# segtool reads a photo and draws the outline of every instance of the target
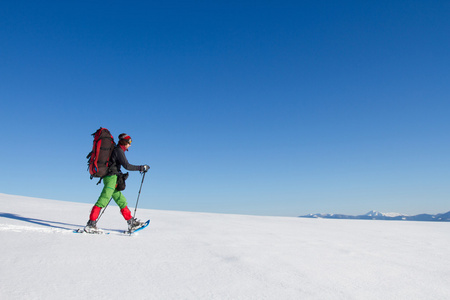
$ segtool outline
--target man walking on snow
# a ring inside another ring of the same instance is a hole
[[[111,165],[108,171],[108,175],[103,177],[104,187],[97,201],[93,207],[90,214],[89,220],[83,231],[90,233],[94,233],[99,231],[96,225],[98,217],[102,208],[106,207],[112,197],[119,207],[122,215],[128,224],[128,230],[131,232],[141,227],[145,224],[132,216],[130,211],[127,206],[127,201],[121,192],[117,185],[119,175],[120,176],[126,176],[121,171],[121,165],[128,171],[135,171],[146,172],[151,168],[147,165],[143,165],[139,166],[130,164],[126,158],[125,153],[131,145],[132,140],[130,136],[124,133],[119,135],[119,142],[112,152],[110,160]]]

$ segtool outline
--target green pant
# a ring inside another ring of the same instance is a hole
[[[127,205],[127,201],[126,199],[121,192],[116,190],[117,176],[118,175],[113,175],[111,176],[105,176],[103,179],[104,186],[102,191],[95,205],[102,208],[106,206],[111,198],[111,196],[120,208],[121,209],[125,208]]]

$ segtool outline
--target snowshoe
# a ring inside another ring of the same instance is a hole
[[[83,231],[87,233],[94,234],[102,234],[103,232],[102,230],[97,228],[96,224],[97,222],[95,221],[89,220],[87,224],[84,228]]]
[[[131,218],[131,219],[127,221],[128,225],[128,232],[133,232],[138,229],[146,225],[146,222],[141,222],[143,221],[138,220],[135,218]]]

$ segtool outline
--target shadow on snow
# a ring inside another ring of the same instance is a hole
[[[5,218],[17,220],[30,223],[48,227],[56,228],[61,229],[71,230],[71,228],[67,227],[62,227],[65,226],[73,226],[77,227],[81,225],[64,223],[60,222],[45,220],[30,218],[20,216],[20,215],[8,213],[0,213],[0,218]]]

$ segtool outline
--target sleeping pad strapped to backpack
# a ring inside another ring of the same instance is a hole
[[[110,164],[110,157],[115,145],[113,137],[107,128],[101,128],[91,135],[95,136],[94,137],[93,147],[91,152],[87,155],[88,161],[88,165],[89,171],[91,175],[91,179],[94,177],[99,177],[101,178],[107,175]]]

